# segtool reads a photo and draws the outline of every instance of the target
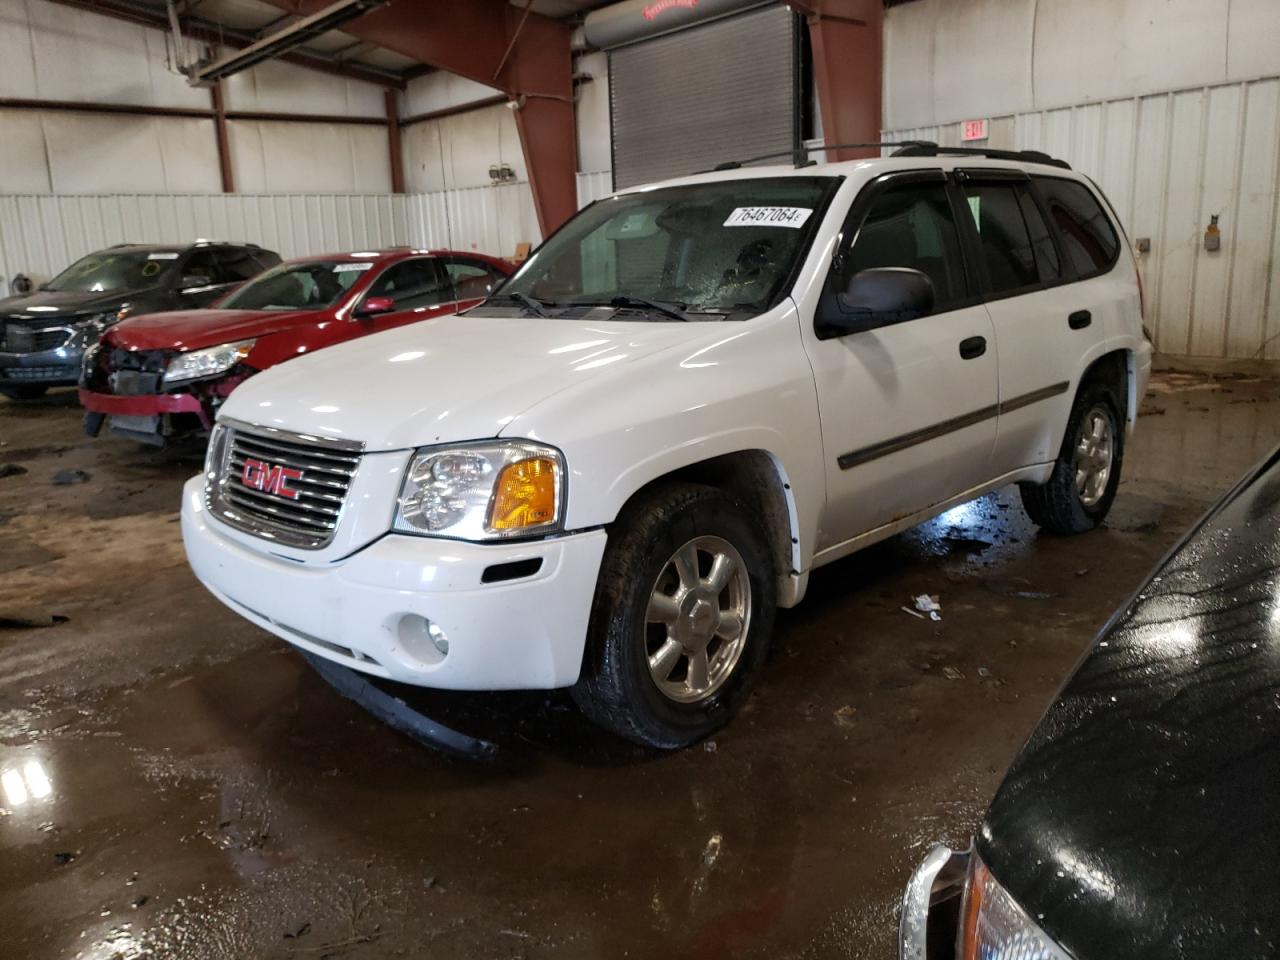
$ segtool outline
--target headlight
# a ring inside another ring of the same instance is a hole
[[[981,958],[985,960],[1071,960],[1070,955],[1043,932],[1005,889],[995,879],[978,857],[974,855],[966,895],[958,956]]]
[[[899,937],[899,960],[921,960],[942,954],[966,960],[1071,960],[1070,955],[1049,938],[996,880],[975,853],[957,854],[942,846],[935,846],[914,873],[904,894]]]
[[[398,503],[394,529],[404,532],[470,540],[485,540],[552,533],[561,529],[565,472],[562,454],[552,447],[525,441],[499,441],[419,450],[409,464]]]
[[[101,343],[94,343],[86,349],[81,358],[81,366],[82,376],[86,378],[92,375],[96,365],[98,356],[102,348]]]
[[[222,424],[215,424],[211,431],[206,450],[204,469],[207,483],[215,483],[220,472],[225,451],[226,429]]]
[[[81,348],[89,347],[97,342],[106,329],[127,314],[127,310],[123,309],[98,314],[76,320],[74,328],[75,332],[69,342],[69,346]]]
[[[255,342],[253,339],[219,345],[215,347],[183,353],[173,358],[168,365],[163,380],[165,385],[178,382],[215,376],[229,370],[248,356]]]

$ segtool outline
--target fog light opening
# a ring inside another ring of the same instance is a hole
[[[442,662],[449,652],[449,642],[445,633],[439,625],[420,615],[414,614],[406,614],[399,619],[397,629],[399,643],[403,650],[412,657],[425,664],[432,665]]]

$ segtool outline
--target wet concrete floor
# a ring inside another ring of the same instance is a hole
[[[1280,382],[1164,373],[1153,381],[1108,526],[1076,539],[1037,537],[1011,490],[979,500],[815,575],[804,605],[782,613],[769,665],[743,715],[711,744],[658,756],[608,738],[579,718],[563,694],[426,698],[441,715],[501,742],[499,758],[481,764],[444,759],[392,732],[331,691],[290,648],[224,609],[200,588],[184,564],[176,518],[180,483],[196,468],[117,438],[85,439],[71,392],[23,405],[0,400],[0,463],[26,468],[0,482],[0,958],[349,958],[892,957],[899,890],[932,840],[964,845],[1005,767],[1091,636],[1195,517],[1280,438]],[[941,596],[942,622],[921,621],[899,609],[919,592]],[[52,627],[20,624],[55,617]]]

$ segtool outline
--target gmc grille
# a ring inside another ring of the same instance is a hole
[[[276,429],[230,422],[220,426],[211,441],[207,495],[209,509],[225,523],[259,537],[302,549],[321,549],[334,537],[349,486],[360,464],[363,443],[298,434]]]

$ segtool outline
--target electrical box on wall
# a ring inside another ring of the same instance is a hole
[[[1215,252],[1221,249],[1221,235],[1219,225],[1219,215],[1211,215],[1210,223],[1205,231],[1204,238],[1204,249],[1209,252]]]

